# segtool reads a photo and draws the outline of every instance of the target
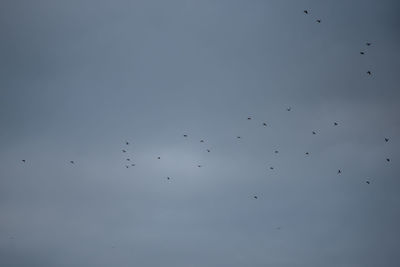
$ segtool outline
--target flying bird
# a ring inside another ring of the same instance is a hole
[[[167,177],[167,180],[170,180],[170,177]]]
[[[135,166],[135,164],[131,164],[131,166]]]
[[[201,165],[197,165],[199,168],[203,166]]]
[[[157,159],[160,159],[160,157],[157,157]]]
[[[370,71],[365,72],[369,75],[372,75],[372,72]]]
[[[264,121],[263,126],[267,126],[267,122],[266,124]]]
[[[189,135],[185,134],[182,136],[186,137]]]
[[[389,162],[390,162],[390,158],[386,158],[386,161]]]
[[[277,150],[275,150],[274,153],[276,153],[276,154],[280,152]]]
[[[253,196],[254,199],[258,199],[258,196]]]
[[[128,161],[130,161],[130,158],[125,159]]]
[[[123,149],[122,152],[124,153],[128,152],[127,151]]]
[[[129,166],[127,165],[124,167],[129,168]]]
[[[341,170],[339,168],[338,173],[339,174],[341,174]]]
[[[302,11],[306,14],[308,14],[308,10],[306,10]]]
[[[388,142],[389,140],[389,138],[385,138],[385,142]]]
[[[307,155],[309,155],[309,152],[304,153]]]
[[[251,120],[253,118],[249,117],[248,116],[247,120]]]
[[[370,181],[366,181],[367,184],[370,184]]]
[[[369,42],[366,43],[367,46],[371,46],[371,43]]]
[[[321,20],[319,19],[316,20],[317,23],[321,23]]]
[[[203,141],[205,140],[200,140],[201,143],[205,142]]]
[[[129,142],[127,140],[125,144],[128,145],[129,145]]]
[[[289,107],[288,106],[287,111],[291,111],[291,107]]]
[[[359,53],[362,55],[366,54],[362,51]]]
[[[336,122],[334,122],[334,126],[337,126],[339,124]]]
[[[74,164],[74,161],[70,161],[71,164]]]
[[[275,167],[270,167],[270,170],[273,170],[274,168]]]
[[[237,139],[240,139],[242,137],[238,136],[237,135]]]
[[[312,134],[315,135],[317,133],[314,131],[312,131]]]
[[[27,160],[23,159],[22,162],[25,163],[26,161]]]
[[[207,152],[210,152],[210,149],[207,149]]]

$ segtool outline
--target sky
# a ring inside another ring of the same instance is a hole
[[[400,4],[394,0],[264,0],[207,0],[153,1],[57,0],[21,1],[2,0],[0,7],[0,266],[53,266],[232,267],[247,266],[302,267],[333,266],[348,267],[399,266],[400,262],[400,164],[400,107],[399,76]]]

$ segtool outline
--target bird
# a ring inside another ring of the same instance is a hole
[[[367,180],[366,183],[369,184],[370,184],[370,181]]]
[[[237,135],[237,139],[240,139],[242,137],[238,136]]]
[[[123,149],[122,152],[124,153],[128,152],[127,151]]]
[[[188,135],[186,134],[182,135],[185,137],[188,137]]]
[[[203,166],[201,165],[197,165],[198,168],[199,166],[199,168]]]
[[[249,117],[248,116],[247,120],[251,120],[253,118]]]
[[[316,20],[317,23],[321,23],[321,20],[319,19]]]
[[[291,111],[291,107],[289,107],[288,106],[287,111]]]
[[[27,160],[23,159],[22,162],[25,163],[26,161]]]
[[[200,140],[201,143],[205,142],[203,141],[205,140]]]
[[[389,140],[389,138],[385,138],[385,142],[388,142]]]
[[[210,152],[210,149],[207,149],[207,152]]]
[[[372,72],[370,71],[365,72],[369,75],[372,75]]]
[[[127,165],[124,167],[129,168],[129,166]]]
[[[273,170],[274,168],[275,167],[270,167],[270,170]]]
[[[367,46],[371,46],[371,43],[369,42],[366,43]]]
[[[341,170],[339,168],[338,173],[339,174],[341,174]]]
[[[274,153],[276,153],[276,154],[280,152],[277,150],[275,150]]]
[[[302,11],[306,14],[308,14],[308,10],[306,10]]]
[[[135,164],[131,164],[131,166],[135,166]]]
[[[334,126],[337,126],[339,124],[336,122],[334,122]]]
[[[170,177],[167,177],[167,180],[170,180]]]
[[[157,157],[157,159],[160,159],[160,157]]]
[[[390,158],[386,158],[386,161],[389,162],[390,162]]]
[[[129,145],[129,142],[127,141],[124,143],[127,145]]]
[[[258,196],[254,195],[256,196],[253,196],[254,199],[258,199]]]
[[[307,155],[309,155],[309,152],[304,153]]]
[[[125,159],[128,161],[130,161],[130,158]]]
[[[264,121],[263,126],[267,126],[267,122],[266,124]]]
[[[366,54],[362,51],[359,53],[362,55]]]
[[[70,161],[71,164],[74,164],[74,161]]]
[[[314,131],[312,131],[312,134],[315,135],[317,133]]]

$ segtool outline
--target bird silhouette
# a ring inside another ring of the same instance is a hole
[[[170,177],[167,177],[167,180],[170,180]]]
[[[388,142],[389,140],[389,138],[385,138],[385,142]]]
[[[321,23],[321,20],[319,19],[316,20],[317,23]]]
[[[239,136],[237,136],[237,139],[241,139],[241,137]]]
[[[258,196],[253,196],[254,199],[258,199]]]
[[[287,111],[291,111],[291,107],[289,107],[288,106]]]
[[[249,117],[248,116],[247,120],[251,120],[253,118]]]
[[[160,159],[160,157],[157,157],[157,159]]]
[[[124,166],[127,168],[129,168],[129,166],[127,165]]]
[[[210,149],[207,149],[207,152],[210,152]]]
[[[370,184],[370,181],[366,181],[367,184]]]
[[[130,161],[130,158],[125,159],[128,161]]]
[[[201,143],[205,142],[203,141],[205,140],[200,140]]]
[[[365,72],[369,75],[372,75],[372,72],[370,71]]]
[[[135,164],[131,164],[131,166],[135,166]]]
[[[188,135],[186,134],[182,135],[185,137],[188,137]]]
[[[70,161],[71,164],[74,164],[74,161]]]
[[[277,150],[274,151],[275,155],[276,154],[280,152]]]
[[[366,43],[367,46],[371,46],[371,43],[369,42]]]
[[[129,145],[129,142],[127,140],[125,144],[128,145]]]
[[[366,53],[362,51],[361,50],[360,54],[363,55]]]
[[[390,158],[386,158],[386,161],[389,162],[390,162]]]
[[[267,122],[266,124],[264,121],[263,126],[267,126]]]
[[[339,168],[338,173],[339,174],[343,173],[342,172]]]
[[[312,134],[315,135],[317,133],[314,131],[312,131]]]
[[[128,152],[127,151],[123,149],[122,152],[124,153]]]
[[[306,14],[308,14],[308,10],[306,10],[302,11]]]
[[[25,163],[26,161],[27,160],[23,159],[22,162]]]
[[[199,168],[203,166],[201,165],[197,165],[198,168],[199,166]]]
[[[307,155],[309,155],[309,152],[304,153]]]
[[[336,122],[334,122],[334,126],[337,126],[339,124]]]
[[[270,170],[273,170],[274,168],[275,167],[270,167]]]

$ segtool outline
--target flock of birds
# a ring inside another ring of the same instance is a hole
[[[125,159],[127,163],[126,165],[125,163],[125,168],[128,168],[136,166],[134,162],[133,164],[130,157],[126,157]],[[125,145],[126,147],[122,149],[122,153],[127,154],[128,152],[128,148],[126,148],[130,145],[130,141],[125,141]],[[307,10],[303,11],[305,15],[309,15],[311,13]],[[285,109],[289,112],[293,111],[292,110],[292,107],[288,107]],[[389,138],[385,136],[384,141],[385,143],[389,142]],[[368,47],[372,45],[369,41],[364,44]],[[316,135],[317,133],[315,130],[310,132],[312,135]],[[342,173],[342,169],[338,169],[337,173],[338,175]],[[321,23],[321,19],[315,19],[316,23]],[[367,53],[364,51],[360,51],[360,55],[364,55]],[[264,123],[263,121],[262,126],[267,127],[268,125],[265,121]],[[365,181],[366,185],[371,183],[370,179]],[[339,123],[337,122],[333,122],[334,127],[339,125]],[[366,73],[369,75],[372,75],[372,73],[369,69]],[[68,162],[71,164],[75,164],[75,160],[72,160]],[[183,134],[183,138],[188,138],[188,134]],[[211,148],[209,148],[205,150],[209,153],[211,152]],[[280,152],[276,149],[273,153],[277,154]],[[310,152],[306,151],[304,155],[310,155]],[[274,166],[270,166],[269,168],[270,170],[274,170]],[[254,195],[253,197],[254,199],[258,199],[258,195]],[[250,121],[252,120],[252,117],[247,117],[247,120]],[[204,167],[198,163],[197,167],[199,168]],[[166,179],[171,181],[171,177],[167,176]],[[236,136],[236,139],[240,139],[243,137],[239,136]],[[157,160],[161,160],[161,156],[157,156]],[[390,158],[386,158],[386,162],[390,162]],[[26,159],[22,159],[22,162],[25,163],[27,162]],[[204,142],[203,138],[199,141],[204,144]]]

